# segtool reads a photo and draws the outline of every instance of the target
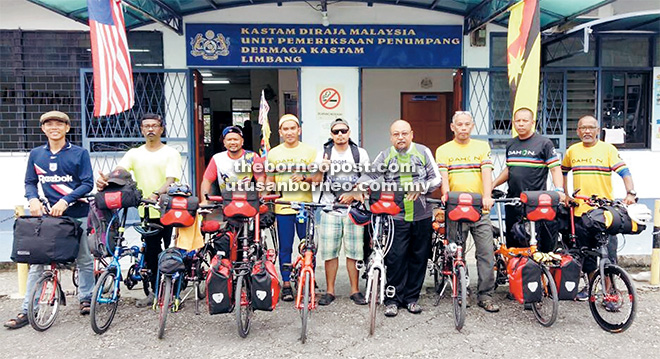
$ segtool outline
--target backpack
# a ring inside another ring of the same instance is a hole
[[[360,156],[359,149],[358,145],[349,138],[349,145],[352,155],[355,164],[358,165],[360,162]],[[323,158],[331,159],[332,150],[334,143],[332,139],[330,139],[325,143],[323,145],[323,154],[324,152]],[[332,194],[337,198],[344,193],[339,191],[331,191]],[[327,181],[328,172],[324,172],[322,184]],[[359,179],[362,173],[358,172],[357,174]],[[321,198],[323,197],[323,193],[321,193]]]
[[[103,210],[98,207],[95,200],[91,200],[89,206],[89,211],[87,219],[87,236],[90,251],[95,258],[102,258],[112,256],[116,245],[115,240],[118,235],[119,221],[112,221],[113,212],[109,210]]]

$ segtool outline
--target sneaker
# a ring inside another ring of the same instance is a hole
[[[398,313],[398,308],[397,304],[387,304],[384,311],[384,315],[387,317],[395,317]]]
[[[408,303],[407,308],[408,312],[414,314],[420,314],[423,310],[421,306],[416,302],[411,302],[413,303]]]
[[[585,286],[576,296],[575,300],[578,301],[585,301],[589,299],[588,288]]]
[[[324,306],[328,305],[334,301],[335,300],[335,296],[333,294],[329,293],[325,293],[321,298],[318,303],[320,305]]]
[[[153,292],[150,292],[148,296],[144,298],[136,300],[135,305],[139,308],[149,307],[153,305],[154,300],[154,296]]]
[[[532,308],[533,304],[531,303],[524,303],[524,310],[532,310]]]
[[[499,305],[495,304],[491,299],[487,299],[485,300],[479,301],[478,306],[481,307],[488,312],[499,312],[500,308]]]
[[[605,300],[602,304],[606,311],[611,312],[619,312],[619,307],[618,309],[617,303],[609,301],[605,302]]]
[[[350,296],[350,298],[355,304],[360,305],[364,305],[368,304],[365,297],[364,296],[361,292],[356,292]]]

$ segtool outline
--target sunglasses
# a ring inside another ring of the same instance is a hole
[[[349,130],[348,128],[344,129],[341,129],[331,130],[331,133],[335,135],[342,134],[347,134]]]

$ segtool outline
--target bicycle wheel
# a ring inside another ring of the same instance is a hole
[[[77,288],[79,288],[79,271],[77,265],[76,267],[72,269],[72,281],[73,285]]]
[[[308,321],[310,313],[309,314],[310,298],[311,295],[310,290],[311,286],[310,281],[311,283],[311,277],[308,272],[304,274],[303,285],[303,304],[301,312],[302,327],[301,328],[301,342],[304,344],[307,338],[307,333]]]
[[[589,304],[592,315],[601,328],[611,333],[619,333],[624,331],[629,328],[632,324],[636,314],[636,303],[637,301],[635,288],[627,272],[620,267],[611,265],[605,268],[606,286],[607,290],[603,290],[600,279],[600,271],[596,272],[589,285]]]
[[[369,302],[370,327],[369,331],[369,335],[373,335],[375,331],[377,311],[378,306],[380,283],[380,270],[375,269],[373,273],[373,276],[371,284]]]
[[[558,295],[556,285],[552,276],[547,266],[541,264],[542,272],[541,280],[543,288],[542,298],[540,302],[532,303],[532,310],[537,321],[542,325],[549,328],[556,321],[558,310]]]
[[[467,303],[467,277],[465,272],[465,268],[463,265],[459,265],[455,270],[454,275],[457,276],[455,281],[457,284],[454,290],[456,294],[453,298],[454,314],[455,326],[457,330],[461,330],[465,322]]]
[[[494,290],[496,290],[499,285],[503,285],[507,284],[508,280],[507,268],[506,263],[502,257],[499,253],[496,257],[494,269],[495,273],[495,285]]]
[[[251,323],[252,314],[253,310],[250,303],[250,294],[247,281],[248,281],[248,275],[240,275],[237,281],[235,296],[237,302],[238,302],[236,314],[237,318],[238,332],[242,338],[246,338],[249,332]]]
[[[29,322],[34,329],[38,331],[44,331],[52,326],[58,314],[60,301],[62,297],[61,290],[57,284],[53,275],[42,275],[34,286],[30,296],[28,307],[28,318]]]
[[[161,280],[161,284],[159,290],[158,300],[159,312],[159,322],[158,339],[162,339],[164,336],[167,318],[167,316],[170,310],[170,306],[173,295],[173,281],[172,277],[163,275]]]
[[[93,290],[90,311],[91,326],[95,333],[102,334],[108,329],[114,317],[117,310],[119,299],[119,294],[115,298],[113,294],[116,281],[117,281],[115,271],[111,268],[105,271],[99,278]]]

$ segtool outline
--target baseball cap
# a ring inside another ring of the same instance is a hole
[[[345,125],[346,127],[350,129],[350,127],[347,122],[340,118],[337,118],[332,122],[330,126],[330,130],[331,130],[335,127],[334,126],[341,124]]]
[[[243,137],[243,133],[240,127],[234,126],[229,126],[225,128],[224,128],[222,132],[222,135],[223,139],[230,133],[235,133]]]
[[[107,182],[110,184],[111,183],[116,184],[120,186],[123,186],[132,181],[132,175],[127,170],[122,168],[118,168],[113,171],[109,174]]]
[[[50,111],[41,115],[40,120],[40,124],[44,124],[46,121],[50,120],[54,120],[66,123],[66,124],[70,124],[70,120],[67,114],[64,113],[59,111]]]
[[[280,118],[278,127],[281,127],[284,122],[289,121],[295,121],[298,126],[300,126],[300,124],[299,120],[295,115],[289,114],[285,114]]]

